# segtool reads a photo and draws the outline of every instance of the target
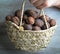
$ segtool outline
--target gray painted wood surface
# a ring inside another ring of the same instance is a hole
[[[51,8],[45,9],[45,13],[50,16],[50,17],[55,19],[57,22],[58,27],[57,28],[54,34],[48,47],[43,51],[35,53],[31,53],[20,50],[16,50],[14,47],[14,46],[10,41],[6,33],[6,28],[5,23],[3,23],[5,19],[5,17],[6,15],[14,13],[14,11],[20,8],[21,6],[22,0],[0,0],[0,54],[60,54],[60,10],[55,8]],[[33,4],[32,6],[28,1],[28,0],[27,1],[25,8],[25,9],[29,9],[27,8],[31,9],[31,8],[38,11],[39,12],[39,10],[37,10],[34,6],[33,8]]]

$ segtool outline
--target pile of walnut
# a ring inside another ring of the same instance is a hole
[[[38,12],[35,11],[30,9],[31,10],[26,10],[24,13],[23,17],[23,21],[21,22],[23,22],[22,26],[24,27],[24,30],[43,30],[47,29],[45,24],[44,21],[43,16],[39,16]],[[10,21],[15,23],[15,24],[19,26],[20,25],[21,15],[21,10],[16,10],[14,16],[9,15],[7,16],[6,17],[6,21]],[[47,21],[48,26],[49,28],[56,25],[56,21],[55,20],[50,18],[49,16],[45,15],[45,17]]]

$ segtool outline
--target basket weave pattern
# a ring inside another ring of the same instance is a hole
[[[8,35],[10,39],[14,44],[17,49],[21,49],[27,51],[31,51],[29,52],[33,51],[33,52],[37,51],[42,50],[42,49],[47,47],[54,32],[56,28],[56,26],[50,28],[46,30],[36,31],[20,31],[17,29],[15,29],[17,28],[13,26],[12,23],[8,22],[7,25],[7,27]]]

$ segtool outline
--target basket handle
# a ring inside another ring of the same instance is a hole
[[[23,0],[21,8],[21,15],[20,26],[21,28],[22,24],[23,16],[24,12],[24,8],[26,0]]]
[[[21,8],[21,17],[19,18],[21,18],[20,22],[19,31],[24,31],[24,29],[22,25],[23,16],[24,12],[24,8],[26,0],[23,0]]]
[[[40,15],[43,15],[43,18],[47,29],[48,29],[48,25],[47,21],[45,17],[45,14],[43,9],[40,10]]]

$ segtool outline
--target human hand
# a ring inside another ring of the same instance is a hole
[[[56,1],[58,0],[28,0],[38,9],[47,8],[48,7],[55,6],[56,5]]]

